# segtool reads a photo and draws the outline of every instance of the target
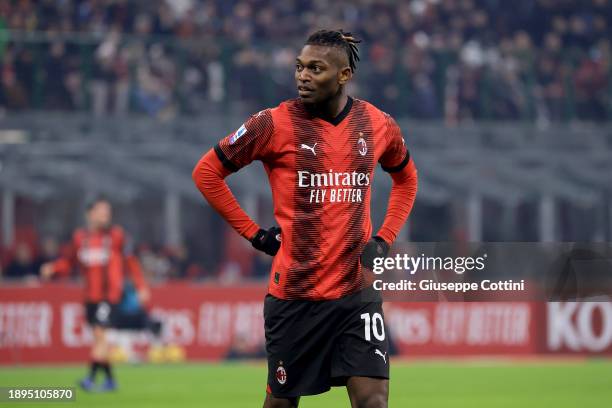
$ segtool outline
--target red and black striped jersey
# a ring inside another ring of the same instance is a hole
[[[118,226],[113,226],[106,230],[92,231],[84,228],[78,229],[74,232],[71,244],[66,255],[53,262],[54,272],[61,275],[69,275],[76,267],[85,277],[85,298],[87,302],[94,302],[107,301],[111,303],[116,303],[120,301],[122,295],[125,275],[130,276],[137,288],[143,288],[145,284],[143,275],[138,261],[135,256],[126,251],[126,237],[122,228]]]
[[[215,148],[216,155],[227,169],[236,171],[254,160],[261,160],[268,176],[273,198],[275,218],[282,230],[282,245],[273,262],[269,284],[269,293],[282,299],[307,299],[311,300],[339,298],[365,287],[369,280],[359,264],[359,257],[365,244],[372,234],[370,214],[370,191],[376,165],[380,163],[383,169],[390,172],[399,171],[409,163],[410,157],[398,125],[390,116],[364,101],[350,98],[343,112],[331,122],[312,115],[299,99],[286,101],[274,108],[264,110],[252,116],[235,132],[224,138]]]

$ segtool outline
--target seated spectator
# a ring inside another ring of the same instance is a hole
[[[56,260],[60,254],[60,250],[58,241],[53,237],[46,237],[42,240],[40,248],[41,252],[40,257],[40,262],[43,263]]]
[[[31,249],[26,243],[20,243],[16,246],[14,259],[9,263],[4,273],[4,278],[13,279],[24,279],[30,277],[34,277],[38,276],[38,272],[41,264],[34,257]]]

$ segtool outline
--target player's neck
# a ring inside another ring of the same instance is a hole
[[[341,92],[340,94],[333,98],[325,102],[315,106],[312,113],[316,116],[321,118],[325,120],[332,120],[342,113],[346,106],[348,102],[348,96],[345,92]]]
[[[335,118],[343,111],[345,107],[348,102],[348,97],[343,91],[338,97],[331,101],[329,105],[324,112],[331,119]]]
[[[91,233],[99,233],[107,231],[109,228],[105,226],[91,225],[91,224],[87,226],[88,231]]]

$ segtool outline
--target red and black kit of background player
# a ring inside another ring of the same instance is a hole
[[[126,236],[122,228],[111,224],[112,214],[111,204],[106,198],[98,197],[88,203],[86,211],[86,227],[77,229],[73,234],[72,241],[65,255],[55,261],[43,265],[41,271],[43,277],[48,278],[54,275],[67,276],[77,269],[83,276],[85,284],[85,307],[87,323],[92,327],[94,341],[91,352],[90,374],[79,383],[87,391],[95,389],[95,379],[98,369],[105,373],[106,380],[98,391],[113,391],[116,387],[109,360],[109,347],[106,337],[106,330],[114,325],[123,292],[125,278],[129,277],[137,289],[140,302],[144,304],[148,302],[150,295],[143,276],[139,262],[136,257],[127,251]]]
[[[349,32],[320,30],[309,37],[296,60],[295,76],[299,97],[253,115],[241,126],[202,157],[193,172],[194,182],[207,200],[230,224],[256,248],[274,256],[264,308],[268,376],[267,391],[264,407],[297,407],[300,396],[322,393],[336,385],[346,385],[352,406],[362,408],[387,407],[389,379],[388,345],[380,296],[372,288],[371,266],[374,257],[385,256],[411,211],[417,188],[416,169],[397,124],[391,117],[367,102],[347,96],[346,85],[353,75],[358,58],[356,40]],[[272,191],[275,218],[279,225],[264,231],[242,209],[223,179],[255,160],[260,160],[264,165]],[[383,224],[373,237],[370,216],[371,187],[377,163],[390,174],[393,183]]]

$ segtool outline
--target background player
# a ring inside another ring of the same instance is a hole
[[[111,326],[117,312],[117,305],[121,299],[125,274],[129,273],[138,291],[139,300],[143,305],[149,301],[150,293],[145,283],[139,263],[135,256],[126,253],[126,237],[122,228],[112,224],[112,207],[109,201],[104,198],[96,198],[88,204],[86,211],[86,227],[77,229],[74,233],[69,254],[55,261],[41,265],[41,276],[46,279],[55,274],[68,275],[77,267],[85,278],[85,305],[87,322],[92,328],[94,341],[91,350],[90,374],[79,383],[87,391],[94,389],[96,375],[99,369],[105,373],[105,381],[100,389],[102,391],[111,391],[117,388],[109,360],[109,347],[106,334],[107,328]]]
[[[206,199],[240,234],[251,241],[254,247],[274,256],[264,309],[268,371],[268,385],[264,407],[296,407],[300,396],[324,392],[334,385],[346,385],[352,407],[386,407],[388,398],[388,349],[380,297],[370,288],[371,276],[363,266],[370,267],[373,257],[385,255],[409,214],[416,195],[417,181],[416,171],[398,127],[393,119],[367,102],[348,97],[346,89],[358,61],[357,42],[349,33],[321,30],[309,37],[296,60],[295,76],[299,97],[255,114],[234,133],[226,137],[200,160],[193,172],[194,181]],[[254,161],[262,160],[271,185],[275,217],[280,226],[263,230],[243,211],[224,181],[225,177]],[[380,230],[371,239],[370,188],[377,161],[393,180],[386,217]]]

